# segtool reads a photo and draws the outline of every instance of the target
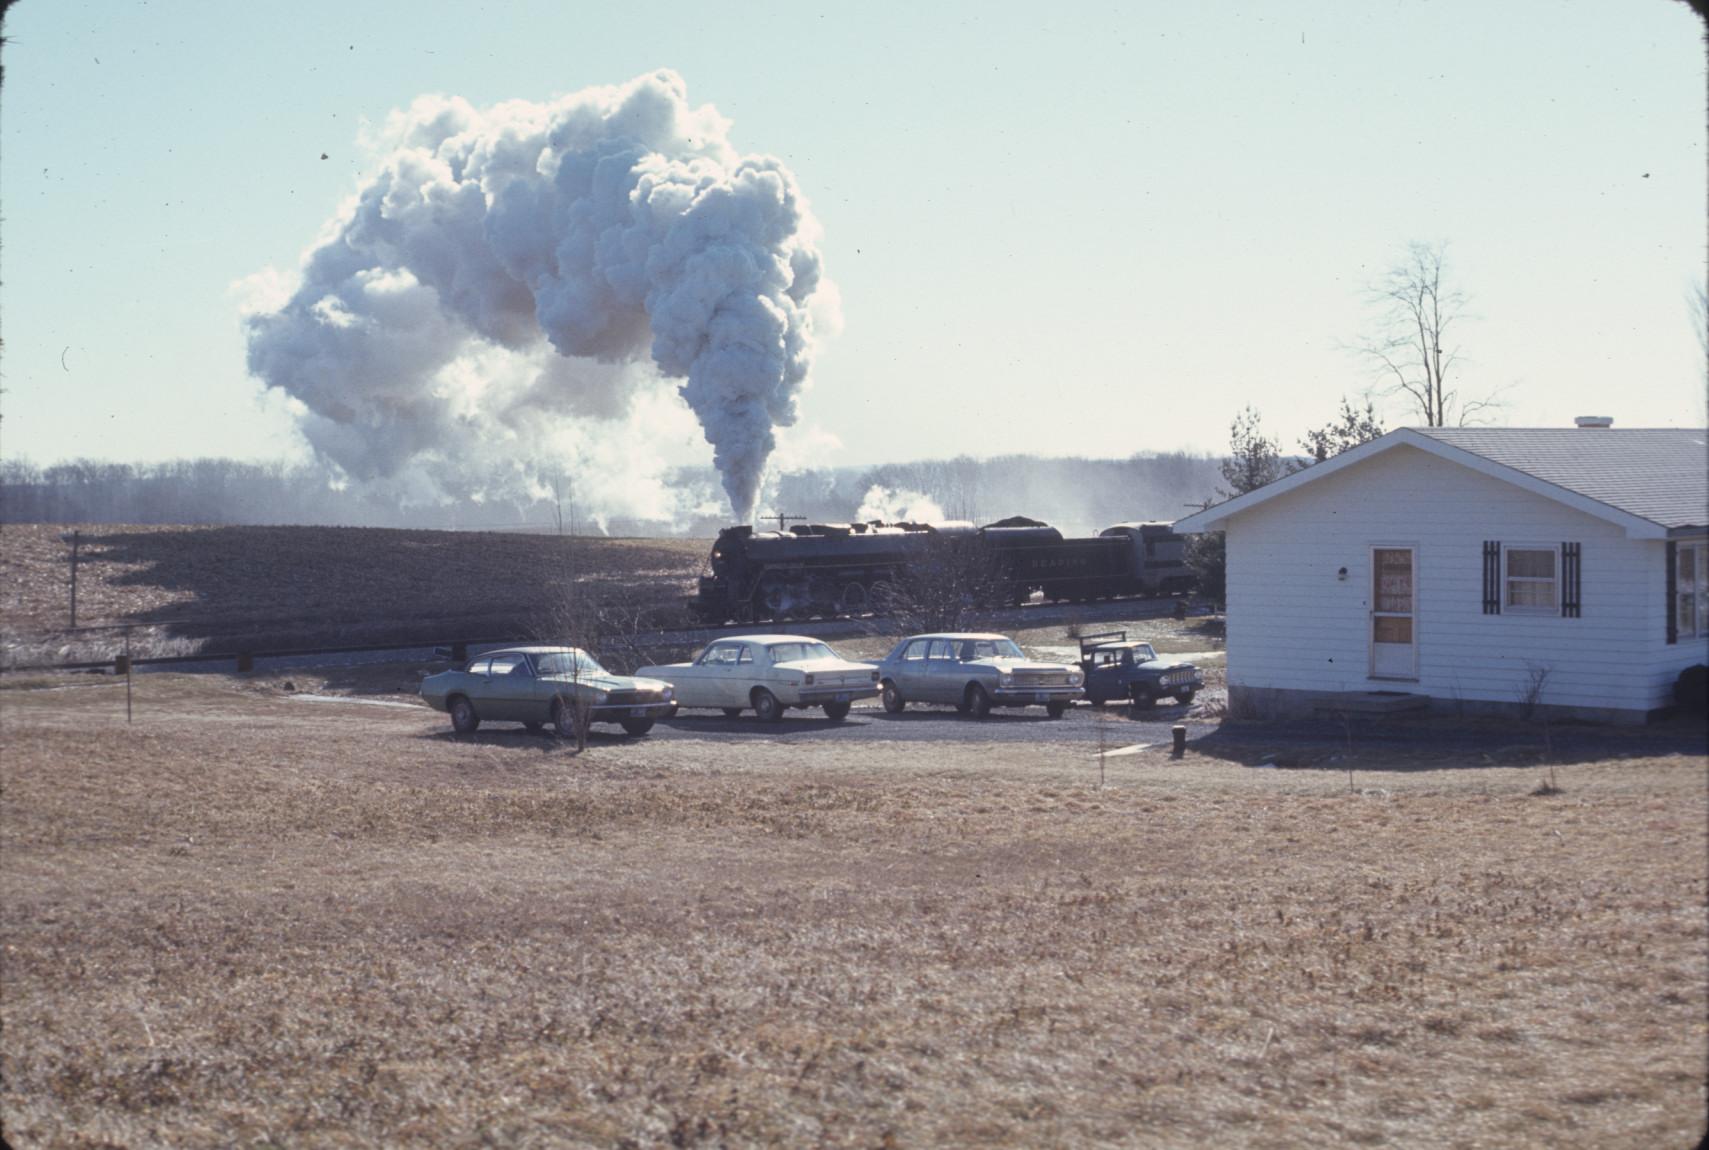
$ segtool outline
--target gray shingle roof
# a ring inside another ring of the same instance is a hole
[[[1709,525],[1709,432],[1699,429],[1546,428],[1542,429],[1481,428],[1412,428],[1418,433],[1669,528]]]

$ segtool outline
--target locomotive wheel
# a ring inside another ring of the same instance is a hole
[[[843,587],[838,606],[839,612],[845,614],[857,614],[866,610],[868,605],[868,594],[866,588],[858,582],[852,582]]]

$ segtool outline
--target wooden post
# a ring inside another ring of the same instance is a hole
[[[1171,727],[1172,741],[1172,757],[1181,758],[1185,753],[1187,730],[1184,724],[1176,724]]]
[[[75,630],[77,623],[77,574],[80,539],[80,531],[74,531],[69,539],[72,545],[70,561],[70,593],[69,626]]]
[[[125,642],[125,649],[122,659],[126,680],[127,723],[131,723],[133,719],[132,700],[132,679],[131,636],[130,628],[126,627],[124,632]]]

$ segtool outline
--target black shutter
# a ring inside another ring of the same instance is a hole
[[[1678,638],[1677,607],[1677,542],[1670,540],[1666,544],[1665,598],[1666,644],[1677,644]]]
[[[1579,618],[1581,613],[1581,587],[1580,544],[1575,542],[1563,542],[1561,546],[1562,564],[1562,617]]]
[[[1486,541],[1483,545],[1483,613],[1489,615],[1501,613],[1501,544],[1497,541]]]

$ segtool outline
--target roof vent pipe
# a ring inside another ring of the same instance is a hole
[[[1580,416],[1575,418],[1575,425],[1579,428],[1610,428],[1613,423],[1613,418],[1609,416]]]

